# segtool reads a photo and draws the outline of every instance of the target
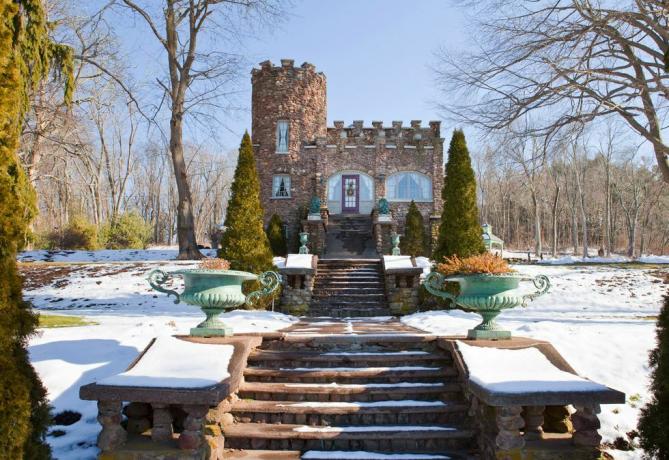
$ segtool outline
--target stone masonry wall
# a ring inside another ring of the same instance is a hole
[[[334,127],[327,127],[326,77],[307,62],[296,68],[293,60],[283,59],[280,66],[275,66],[268,60],[252,71],[252,137],[261,187],[261,199],[264,207],[265,224],[276,212],[288,226],[289,240],[293,240],[303,218],[301,214],[313,195],[319,195],[323,204],[327,206],[327,183],[330,176],[341,171],[356,171],[372,176],[374,183],[374,202],[385,196],[385,178],[399,171],[416,171],[431,177],[433,186],[433,201],[416,203],[425,219],[426,235],[430,232],[428,217],[441,214],[442,205],[441,192],[443,184],[443,139],[440,132],[440,122],[432,121],[423,127],[420,120],[413,120],[408,127],[395,120],[390,127],[384,127],[382,122],[374,121],[371,127],[364,127],[362,121],[354,121],[350,127],[345,127],[343,121],[334,121]],[[286,174],[291,176],[291,198],[272,198],[272,177],[278,174]],[[276,153],[276,127],[279,120],[289,120],[289,146],[287,154]],[[404,222],[409,202],[390,202],[391,208],[400,233],[404,232]]]
[[[289,227],[290,232],[289,239],[293,238],[300,219],[299,206],[307,206],[314,191],[314,163],[306,161],[301,151],[302,142],[326,135],[326,77],[321,73],[317,73],[313,64],[305,63],[295,68],[293,60],[283,59],[280,66],[274,66],[269,60],[260,64],[260,69],[252,69],[252,138],[258,173],[261,184],[261,201],[264,205],[265,225],[274,213],[278,214]],[[272,177],[278,174],[286,174],[291,176],[291,198],[272,198]],[[287,120],[289,124],[289,142],[287,154],[276,153],[276,128],[278,120]]]

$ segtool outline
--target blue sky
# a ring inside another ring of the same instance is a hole
[[[260,33],[256,40],[245,40],[243,53],[250,64],[269,59],[278,64],[281,58],[293,58],[298,66],[305,61],[312,63],[328,77],[328,121],[343,120],[348,124],[353,120],[364,120],[367,126],[373,120],[380,120],[389,125],[392,120],[403,120],[407,125],[411,119],[421,119],[426,125],[429,120],[440,119],[436,104],[439,96],[430,66],[435,64],[435,52],[441,47],[462,47],[464,39],[462,12],[444,0],[424,0],[409,2],[402,0],[296,0],[285,22],[273,31]],[[119,18],[123,48],[134,56],[132,66],[137,78],[146,82],[155,81],[150,73],[158,69],[150,65],[151,61],[163,67],[164,54],[156,55],[159,51],[154,39],[141,21],[132,19],[127,13]],[[226,128],[216,129],[216,145],[224,152],[236,147],[245,129],[250,129],[250,115],[248,111],[223,118]],[[243,73],[237,102],[248,109],[250,105],[250,67]],[[201,140],[209,135],[192,126],[186,135]],[[452,127],[445,123],[441,129],[447,139]]]

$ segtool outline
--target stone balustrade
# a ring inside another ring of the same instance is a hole
[[[534,391],[530,388],[525,392],[505,393],[491,391],[469,379],[466,365],[452,339],[441,339],[438,346],[451,352],[465,391],[465,396],[469,402],[469,414],[474,420],[478,434],[478,445],[483,459],[509,459],[531,458],[537,460],[588,460],[599,457],[601,437],[598,432],[600,422],[597,415],[600,411],[600,404],[624,404],[625,394],[609,388],[599,391]],[[479,346],[515,349],[534,347],[540,350],[554,366],[563,371],[577,374],[548,342],[522,338],[500,341],[476,341]]]
[[[301,316],[308,313],[310,304],[312,299],[315,277],[317,273],[318,256],[313,255],[311,267],[288,267],[280,268],[279,271],[282,276],[283,282],[283,287],[281,299],[281,307],[284,312],[294,315]]]
[[[145,460],[149,458],[168,458],[176,460],[212,460],[224,458],[224,447],[223,426],[232,423],[231,404],[241,383],[244,368],[250,352],[262,343],[262,337],[243,336],[239,337],[211,338],[183,337],[183,339],[195,342],[234,345],[234,351],[228,367],[230,377],[213,386],[201,388],[166,388],[106,385],[94,383],[80,387],[80,399],[98,401],[98,421],[102,427],[97,443],[101,452],[100,459]],[[153,345],[153,340],[129,368],[133,368],[142,358],[148,349]]]
[[[418,310],[419,299],[420,277],[423,270],[416,265],[415,257],[404,256],[412,266],[398,267],[392,267],[389,263],[389,258],[385,257],[382,259],[385,278],[385,286],[390,310],[393,315],[401,315],[413,313]]]

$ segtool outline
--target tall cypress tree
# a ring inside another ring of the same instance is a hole
[[[29,94],[48,73],[52,63],[60,67],[66,80],[66,102],[69,102],[72,90],[72,52],[70,48],[52,43],[49,38],[49,26],[41,0],[0,0],[0,310],[0,415],[0,459],[45,459],[50,457],[50,449],[44,441],[50,418],[46,392],[28,359],[26,348],[28,337],[33,333],[37,323],[37,317],[22,298],[21,283],[16,264],[16,255],[36,211],[35,194],[17,155],[22,124],[29,105]]]
[[[657,341],[656,348],[651,351],[649,358],[649,363],[652,370],[650,387],[651,393],[651,400],[641,411],[641,416],[639,421],[640,445],[652,458],[665,459],[669,458],[669,399],[669,293],[664,298],[664,304],[657,321],[656,329]]]
[[[247,271],[257,274],[272,268],[273,264],[273,258],[268,239],[263,226],[263,209],[260,200],[260,186],[255,163],[251,139],[247,131],[243,137],[239,151],[239,157],[231,189],[232,191],[224,224],[225,228],[222,238],[219,253],[219,257],[226,259],[231,263],[231,269]]]
[[[475,177],[466,143],[464,134],[462,130],[455,130],[451,140],[448,152],[448,160],[446,165],[444,185],[442,190],[443,208],[437,244],[432,257],[437,261],[442,261],[444,257],[449,257],[456,255],[462,258],[483,253],[485,250],[482,239],[482,232],[478,219],[478,214]]]
[[[400,241],[400,245],[401,253],[405,255],[418,256],[424,255],[425,251],[425,231],[423,217],[414,201],[412,200],[406,216],[405,231],[404,237]]]

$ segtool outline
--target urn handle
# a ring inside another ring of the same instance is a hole
[[[443,274],[435,271],[428,274],[424,281],[424,287],[432,294],[438,297],[448,299],[457,304],[457,296],[443,290],[444,286],[447,281]]]
[[[547,276],[543,275],[538,275],[535,277],[530,279],[538,291],[524,295],[523,298],[522,306],[526,306],[528,301],[532,301],[536,298],[548,292],[551,286],[550,282]]]
[[[246,301],[247,305],[252,305],[257,302],[260,298],[269,296],[276,291],[281,283],[281,278],[279,274],[273,271],[268,271],[258,275],[258,280],[262,286],[259,290],[252,292],[247,296]]]
[[[173,295],[175,299],[174,303],[176,304],[180,303],[180,295],[176,291],[164,288],[165,287],[160,286],[164,284],[174,276],[159,269],[153,269],[147,277],[148,282],[154,290],[167,294],[168,296]]]

